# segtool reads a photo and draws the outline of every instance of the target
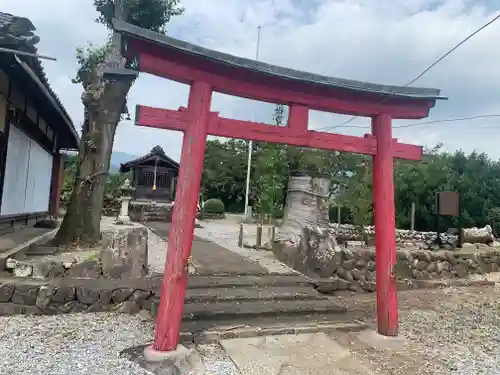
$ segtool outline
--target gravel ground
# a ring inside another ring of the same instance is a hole
[[[231,218],[224,220],[208,220],[201,223],[204,228],[196,228],[194,233],[198,236],[214,242],[240,255],[258,263],[270,272],[275,273],[288,274],[297,272],[291,268],[275,259],[273,253],[269,251],[243,248],[238,248],[239,223]]]
[[[153,336],[153,322],[144,322],[137,316],[107,313],[86,313],[49,316],[22,316],[0,317],[0,374],[47,375],[108,375],[112,374],[127,375],[143,375],[150,374],[139,366],[127,360],[119,358],[120,351],[126,348],[143,343],[150,342]]]
[[[400,334],[405,340],[405,346],[396,352],[388,350],[376,350],[359,342],[354,334],[347,334],[342,337],[335,337],[341,344],[345,345],[382,374],[401,375],[428,374],[445,375],[500,375],[500,303],[498,296],[500,291],[497,287],[483,286],[484,287],[450,288],[435,290],[418,290],[399,293],[400,311]],[[369,311],[368,315],[373,316],[374,306],[374,296],[346,298],[347,305],[352,309],[360,309]]]
[[[138,315],[134,316],[110,313],[88,313],[84,314],[71,314],[51,316],[22,316],[0,317],[0,374],[49,375],[151,375],[138,365],[125,359],[119,358],[120,351],[131,346],[147,343],[152,340],[154,326],[152,321],[146,321]],[[206,366],[205,375],[241,375],[234,364],[219,345],[202,345],[197,348]]]

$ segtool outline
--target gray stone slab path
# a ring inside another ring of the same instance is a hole
[[[197,269],[197,274],[206,275],[263,275],[268,274],[268,270],[257,263],[247,259],[211,241],[195,236],[193,242],[191,254]],[[149,222],[145,225],[158,235],[168,241],[170,228],[170,224],[163,222]]]
[[[221,344],[225,351],[233,361],[242,375],[315,375],[319,374],[326,375],[370,375],[375,373],[347,350],[323,333],[310,334],[285,335],[223,340]]]
[[[52,231],[54,229],[40,228],[25,228],[14,231],[5,233],[0,235],[0,254],[4,253],[9,250],[18,246],[32,239],[45,234]]]

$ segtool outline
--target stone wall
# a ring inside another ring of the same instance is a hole
[[[400,244],[410,244],[421,247],[425,247],[436,239],[438,233],[434,232],[423,232],[400,229],[396,229],[396,242]],[[345,241],[358,241],[363,240],[360,228],[349,224],[330,224],[329,231],[336,236],[338,241],[341,243]],[[459,236],[441,232],[440,237],[443,244],[454,245],[456,244]],[[367,226],[363,228],[365,236],[370,239],[374,239],[375,231],[374,226]]]
[[[143,309],[150,311],[157,308],[158,297],[154,294],[161,286],[161,278],[142,279],[133,281],[89,280],[52,280],[47,283],[35,280],[15,278],[1,278],[0,283],[0,315],[27,314],[47,314],[106,311],[116,311],[126,313],[136,313]]]
[[[139,224],[125,225],[115,225],[112,219],[102,221],[102,237],[100,242],[94,249],[60,253],[46,256],[34,256],[23,259],[7,259],[5,268],[16,277],[31,277],[39,279],[54,278],[85,278],[89,279],[102,278],[138,278],[148,274],[148,253],[150,237],[156,237],[145,227]]]
[[[338,246],[330,229],[312,228],[304,228],[302,240],[299,244],[287,242],[276,243],[273,249],[275,256],[284,263],[310,277],[328,280],[329,291],[344,290],[375,292],[376,265],[374,248],[362,246],[347,248]],[[479,249],[474,248],[467,252],[457,252],[444,250],[438,251],[430,251],[414,248],[397,250],[397,264],[395,270],[395,275],[398,280],[410,285],[419,281],[428,280],[466,278],[470,275],[498,272],[500,263],[500,250],[484,246]]]

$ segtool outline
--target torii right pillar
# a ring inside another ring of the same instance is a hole
[[[387,114],[380,114],[372,118],[372,135],[377,139],[377,151],[373,159],[373,191],[376,257],[376,281],[377,317],[378,333],[387,336],[398,336],[398,311],[397,284],[395,275],[396,255],[395,220],[394,190],[393,151],[394,145],[392,134],[391,116]]]

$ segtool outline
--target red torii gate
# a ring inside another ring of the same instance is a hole
[[[393,179],[393,157],[420,161],[422,154],[422,147],[403,144],[392,138],[391,119],[420,119],[428,116],[437,99],[441,99],[440,90],[380,85],[323,76],[293,70],[217,52],[146,30],[115,19],[114,30],[122,34],[124,56],[137,61],[139,70],[190,85],[188,106],[177,111],[143,106],[136,108],[136,125],[184,132],[179,175],[160,302],[158,312],[153,350],[165,352],[175,350],[178,344],[188,275],[187,268],[192,244],[197,202],[202,173],[207,135],[237,138],[372,155],[374,174],[374,200],[376,256],[377,315],[379,333],[395,337],[398,333],[398,315],[397,288],[394,270],[396,258],[394,192]],[[211,97],[213,91],[267,102],[287,104],[290,108],[287,127],[279,127],[261,123],[228,119],[210,111]],[[308,130],[308,109],[372,117],[372,134],[359,137]]]

